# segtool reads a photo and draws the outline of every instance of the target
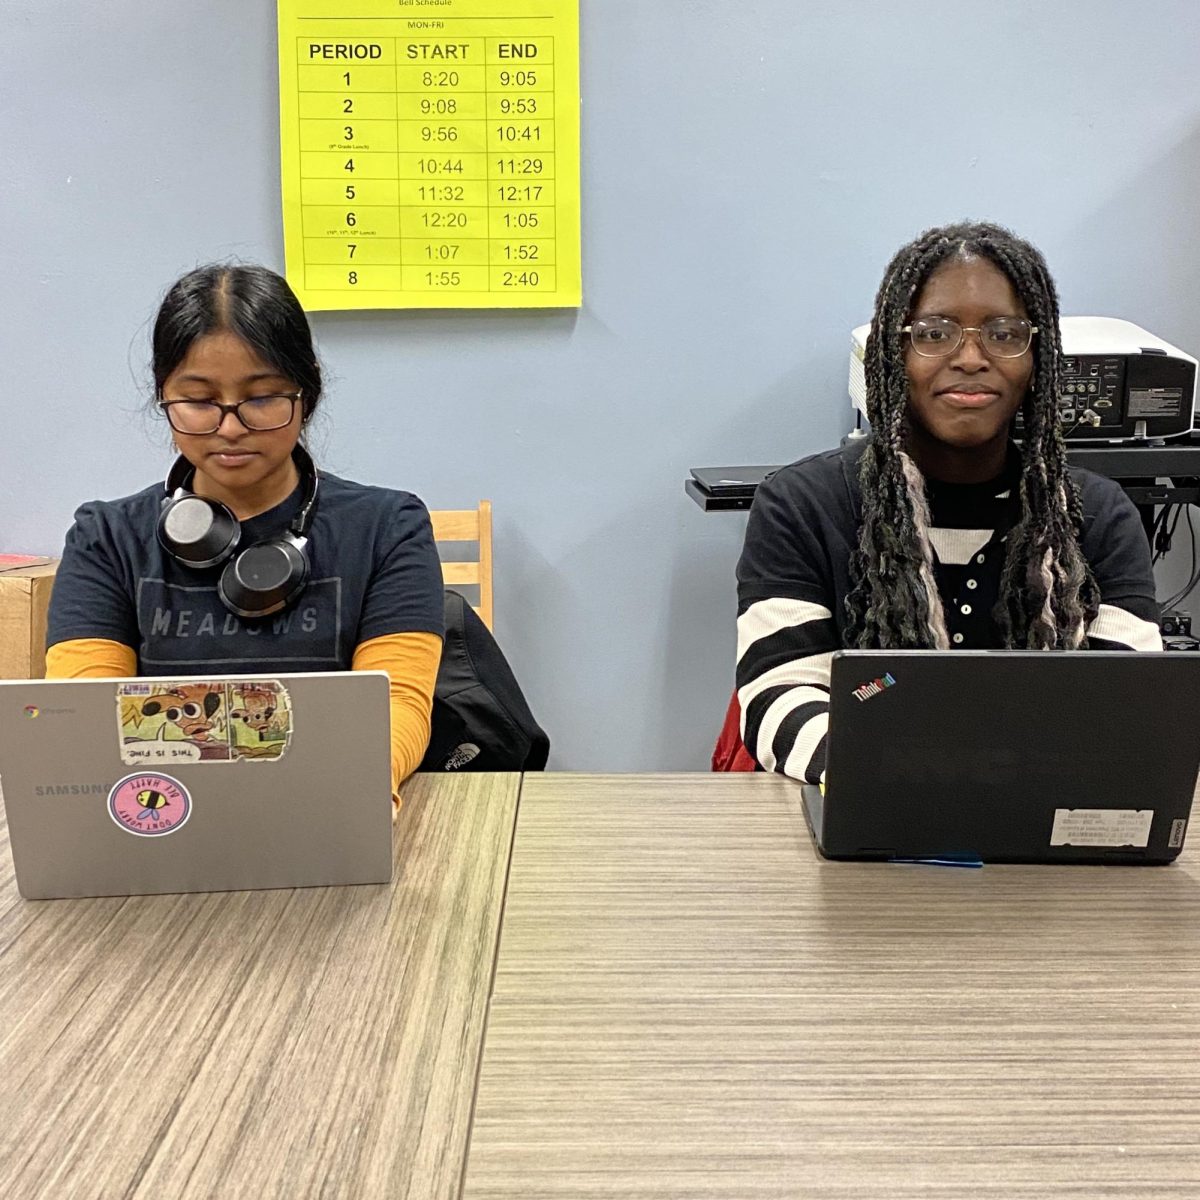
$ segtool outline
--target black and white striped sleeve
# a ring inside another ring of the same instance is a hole
[[[833,582],[823,565],[829,561],[822,548],[822,523],[815,512],[806,513],[805,497],[792,489],[768,484],[760,488],[752,509],[738,572],[737,666],[736,685],[742,720],[742,740],[761,768],[816,783],[824,770],[828,717],[831,656],[841,643],[831,609],[835,601]]]
[[[1157,651],[1163,650],[1149,545],[1136,509],[1125,493],[1115,483],[1092,476],[1085,490],[1085,525],[1082,547],[1100,589],[1101,602],[1098,614],[1087,630],[1089,649]]]
[[[830,609],[810,601],[773,597],[751,603],[738,616],[738,657],[736,682],[741,716],[742,740],[762,768],[817,783],[824,768],[828,720],[830,665],[834,645],[828,643],[832,624]]]

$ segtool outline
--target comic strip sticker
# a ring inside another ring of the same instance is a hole
[[[277,680],[239,680],[203,682],[175,682],[167,679],[118,684],[117,699],[121,760],[127,765],[148,768],[176,764],[281,759],[290,744],[292,729],[292,709],[287,689]]]
[[[280,759],[290,744],[293,725],[290,695],[278,680],[258,681],[232,681],[227,685],[229,694],[230,742],[232,759]]]

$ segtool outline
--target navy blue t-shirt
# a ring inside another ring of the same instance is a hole
[[[288,610],[267,618],[240,619],[221,604],[216,587],[222,566],[197,570],[176,562],[157,541],[156,528],[164,492],[161,483],[121,500],[85,503],[75,514],[51,596],[47,645],[78,638],[105,638],[128,645],[137,652],[139,675],[196,674],[212,669],[230,673],[271,673],[349,669],[356,645],[379,636],[407,632],[443,633],[443,580],[428,513],[421,501],[409,493],[358,484],[321,472],[317,507],[307,538],[312,575],[303,594]],[[242,548],[283,533],[301,508],[301,486],[279,505],[242,523]]]

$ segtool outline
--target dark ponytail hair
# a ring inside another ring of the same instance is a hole
[[[322,379],[306,314],[284,277],[260,265],[213,264],[190,271],[171,286],[162,302],[154,324],[152,339],[152,364],[156,398],[161,398],[163,385],[184,359],[197,338],[227,330],[242,339],[271,367],[290,380],[302,391],[303,420],[307,422],[321,401]]]
[[[1003,227],[986,223],[962,223],[928,230],[896,253],[880,284],[864,359],[868,416],[874,433],[859,464],[864,517],[851,567],[853,587],[846,601],[847,645],[865,648],[948,648],[949,639],[934,576],[924,479],[905,449],[908,397],[903,328],[926,281],[937,268],[955,259],[985,258],[1007,276],[1039,333],[1034,344],[1033,374],[1023,405],[1019,521],[1009,534],[999,600],[994,613],[1007,647],[1041,649],[1086,647],[1086,628],[1099,612],[1099,588],[1078,544],[1084,519],[1079,495],[1067,467],[1066,453],[1056,414],[1060,391],[1061,345],[1057,291],[1039,250]]]

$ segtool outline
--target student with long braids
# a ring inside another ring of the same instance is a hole
[[[824,771],[831,653],[838,648],[989,648],[1162,650],[1149,548],[1135,507],[1113,481],[1068,466],[1057,416],[1062,355],[1056,289],[1040,252],[1007,230],[991,224],[960,224],[929,230],[895,254],[878,291],[864,362],[871,436],[782,468],[757,491],[738,568],[738,691],[744,743],[760,767],[816,783]],[[1016,413],[1024,419],[1021,441],[1012,440]]]

